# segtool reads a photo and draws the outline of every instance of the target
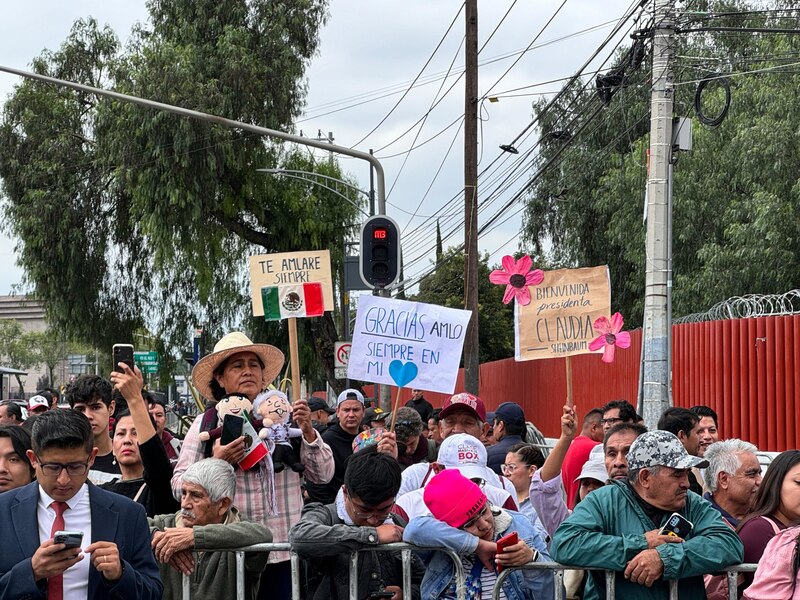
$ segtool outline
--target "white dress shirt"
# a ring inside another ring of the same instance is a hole
[[[69,505],[69,510],[65,510],[63,515],[65,531],[82,531],[84,535],[81,548],[84,549],[92,543],[91,516],[88,486],[85,482],[75,495],[65,502]],[[84,554],[83,559],[65,571],[63,575],[63,599],[68,600],[87,600],[90,559],[89,554]],[[50,539],[52,527],[55,520],[55,510],[50,506],[54,501],[39,485],[39,499],[37,507],[37,515],[40,543]]]

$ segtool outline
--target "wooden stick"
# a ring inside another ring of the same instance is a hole
[[[389,432],[393,432],[394,430],[396,417],[399,406],[399,402],[402,389],[399,385],[398,388],[397,393],[392,412],[391,421],[390,423]]]
[[[566,369],[566,381],[567,399],[566,397],[567,405],[571,408],[574,406],[573,399],[572,369],[571,356],[566,356],[566,361],[565,365]]]
[[[296,317],[288,317],[288,323],[291,373],[292,391],[292,402],[298,400],[300,395],[300,370],[298,345],[297,326]]]

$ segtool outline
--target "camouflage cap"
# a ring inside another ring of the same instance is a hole
[[[628,469],[633,470],[658,466],[664,466],[676,469],[688,469],[694,467],[704,468],[708,466],[708,462],[700,458],[690,455],[676,436],[670,432],[659,430],[654,430],[640,435],[633,442],[627,455]]]

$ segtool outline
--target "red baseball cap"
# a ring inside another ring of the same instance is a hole
[[[477,396],[464,392],[452,396],[443,402],[439,417],[444,418],[453,412],[462,408],[465,408],[476,415],[481,422],[486,422],[486,411],[483,401]]]

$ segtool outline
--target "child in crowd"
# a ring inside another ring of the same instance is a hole
[[[425,488],[424,501],[433,516],[413,518],[404,532],[404,541],[421,546],[449,548],[460,555],[466,579],[467,600],[490,600],[500,568],[519,566],[535,561],[551,561],[545,541],[523,514],[493,507],[480,487],[454,469],[447,469],[435,476]],[[427,567],[421,586],[422,597],[428,599],[456,599],[455,567],[447,553],[433,550],[422,555]],[[554,597],[554,577],[552,571],[526,570],[514,570],[504,581],[500,596],[509,600],[543,600]],[[497,554],[497,540],[514,531],[519,541]]]

